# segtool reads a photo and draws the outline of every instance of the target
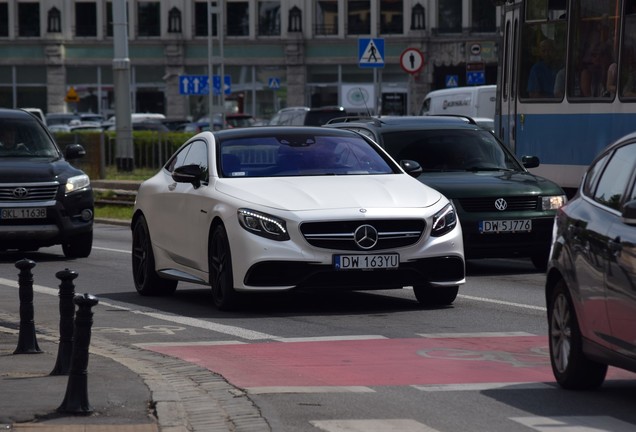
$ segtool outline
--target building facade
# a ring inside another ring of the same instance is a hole
[[[282,107],[301,105],[312,106],[341,105],[351,112],[369,112],[375,109],[384,114],[415,114],[428,90],[455,85],[496,83],[500,12],[492,0],[230,0],[214,2],[191,0],[171,0],[151,1],[127,0],[126,5],[132,110],[138,112],[160,112],[172,117],[198,117],[207,114],[209,97],[184,86],[189,78],[199,76],[229,76],[225,106],[267,119]],[[0,107],[39,107],[45,112],[90,111],[109,115],[114,112],[113,65],[113,0],[0,0]],[[414,50],[422,54],[422,68],[404,58],[403,54]],[[371,59],[365,42],[383,42]]]

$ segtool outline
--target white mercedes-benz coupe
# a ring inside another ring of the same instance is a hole
[[[136,289],[141,296],[173,294],[179,280],[211,286],[215,305],[222,310],[232,309],[249,297],[244,293],[281,291],[294,289],[333,290],[370,290],[412,287],[416,298],[423,305],[449,305],[456,299],[459,285],[465,283],[465,267],[461,228],[453,205],[445,196],[414,179],[422,170],[416,162],[406,160],[397,162],[375,143],[353,131],[316,127],[287,127],[271,126],[200,132],[182,145],[157,174],[143,183],[138,190],[132,222],[132,270]]]

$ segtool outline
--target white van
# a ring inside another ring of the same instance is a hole
[[[495,115],[496,85],[484,85],[482,86],[458,87],[431,91],[426,96],[424,100],[420,111],[420,115],[428,115],[449,114],[464,115],[476,118],[483,118],[494,119]]]

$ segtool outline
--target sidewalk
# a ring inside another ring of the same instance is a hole
[[[116,345],[92,334],[87,372],[87,387],[88,401],[94,411],[88,415],[62,414],[57,412],[67,392],[68,376],[51,376],[50,372],[56,365],[59,338],[57,331],[36,327],[36,342],[42,353],[30,354],[13,354],[17,347],[19,334],[19,317],[0,312],[0,431],[32,432],[269,432],[271,428],[246,393],[234,387],[217,374],[193,364],[132,346]]]
[[[27,354],[13,354],[17,347],[19,332],[15,323],[8,323],[0,318],[0,394],[2,395],[0,405],[0,430],[23,432],[63,432],[98,431],[155,432],[159,431],[158,422],[150,405],[151,395],[149,389],[140,377],[121,364],[103,356],[90,354],[89,358],[87,378],[87,388],[88,400],[94,412],[87,415],[63,414],[57,413],[57,408],[64,402],[69,376],[51,376],[50,373],[56,364],[58,344],[50,337],[40,334],[36,335],[37,345],[43,353]]]

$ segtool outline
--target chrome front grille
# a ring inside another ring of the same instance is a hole
[[[521,196],[519,197],[502,197],[506,203],[506,207],[503,211],[496,207],[496,201],[499,197],[462,198],[458,200],[462,208],[467,212],[497,212],[502,211],[506,212],[515,211],[534,211],[539,209],[539,197],[535,196],[527,197]]]
[[[54,201],[58,192],[59,184],[58,182],[43,182],[39,183],[22,183],[0,184],[0,202],[11,203],[49,201]]]
[[[318,222],[306,222],[301,224],[300,230],[307,242],[316,247],[329,249],[353,251],[372,251],[392,249],[409,246],[416,243],[422,236],[426,228],[426,222],[422,220],[405,219],[407,220],[369,220]],[[356,230],[365,225],[372,227],[377,233],[377,243],[371,247],[361,247],[355,240]]]

